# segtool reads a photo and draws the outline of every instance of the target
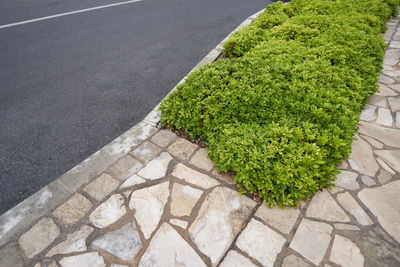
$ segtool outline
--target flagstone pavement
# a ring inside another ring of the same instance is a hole
[[[388,30],[384,37],[387,42],[391,41],[385,54],[384,69],[379,81],[380,91],[370,98],[369,103],[361,115],[359,131],[353,144],[351,156],[338,167],[341,171],[332,190],[321,190],[298,208],[272,209],[244,195],[239,195],[232,174],[219,173],[207,156],[207,151],[167,130],[159,130],[154,126],[144,123],[138,125],[135,131],[140,133],[140,141],[106,169],[79,187],[62,203],[31,223],[0,247],[0,266],[61,266],[65,267],[86,266],[242,266],[400,266],[400,64],[400,32],[397,18],[388,22]],[[12,228],[13,220],[1,224],[1,235]],[[40,204],[49,197],[45,190],[36,201]]]

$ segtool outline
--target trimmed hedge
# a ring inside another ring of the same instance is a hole
[[[294,0],[286,6],[279,2],[270,5],[253,23],[237,32],[225,43],[223,54],[227,59],[222,59],[193,72],[161,105],[162,123],[174,129],[179,129],[194,137],[199,137],[206,143],[209,156],[221,171],[234,171],[241,191],[259,195],[270,205],[293,206],[319,189],[330,187],[338,172],[336,168],[349,153],[361,110],[364,106],[368,97],[377,91],[377,79],[380,72],[385,45],[379,33],[385,31],[385,21],[396,14],[399,0]]]

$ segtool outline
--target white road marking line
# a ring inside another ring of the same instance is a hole
[[[141,1],[143,0],[129,0],[131,1],[126,1],[112,4],[99,6],[85,9],[68,12],[49,16],[23,21],[4,25],[0,25],[0,29],[26,24],[44,20],[52,19],[55,18],[74,14],[86,12],[115,6],[123,5]]]

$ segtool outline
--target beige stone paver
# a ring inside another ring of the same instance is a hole
[[[366,213],[350,194],[347,192],[336,195],[339,203],[345,209],[352,215],[354,216],[360,225],[364,226],[373,224],[372,220],[369,217]]]
[[[286,241],[286,239],[260,222],[252,219],[240,235],[236,243],[237,246],[243,251],[266,267],[273,266],[276,258]]]
[[[203,188],[210,188],[215,186],[219,184],[219,182],[209,176],[194,170],[180,163],[174,168],[172,175],[189,183],[199,186]]]
[[[106,265],[103,258],[96,252],[88,252],[88,253],[71,256],[62,258],[59,262],[60,263],[62,267],[76,267],[76,266],[105,267]]]
[[[46,254],[46,257],[50,257],[54,255],[61,254],[67,254],[75,252],[82,252],[87,250],[86,241],[86,239],[93,231],[95,229],[87,225],[83,225],[80,229],[72,233],[67,235],[67,239],[54,247]]]
[[[197,167],[206,171],[211,171],[214,167],[214,165],[212,161],[208,158],[208,154],[206,150],[207,149],[200,149],[194,154],[189,163]]]
[[[237,252],[233,250],[230,250],[227,255],[219,266],[222,267],[255,267],[257,266],[253,263],[247,258]]]
[[[130,177],[142,168],[143,164],[141,162],[134,158],[129,155],[126,155],[118,160],[114,163],[108,168],[108,172],[110,173],[116,178],[121,181],[123,181]]]
[[[132,155],[136,158],[140,159],[145,162],[147,162],[151,160],[157,156],[161,151],[161,149],[157,146],[150,142],[146,141],[145,141],[137,148],[132,151],[131,155]]]
[[[345,222],[349,222],[350,219],[329,193],[327,190],[323,190],[323,191],[315,193],[307,210],[306,215],[309,217],[329,221]]]
[[[139,190],[132,193],[129,204],[129,208],[135,210],[135,217],[143,233],[145,238],[148,239],[158,225],[164,210],[164,207],[168,199],[169,193],[169,182],[165,182],[163,183]]]
[[[241,229],[242,225],[250,214],[256,203],[250,199],[244,196],[239,196],[236,191],[228,188],[217,187],[210,193],[201,208],[196,219],[190,227],[189,229],[189,233],[193,241],[201,252],[210,257],[212,263],[214,264],[218,263],[221,258]]]
[[[289,234],[297,220],[300,213],[300,210],[296,208],[285,208],[283,209],[276,206],[273,208],[269,208],[267,204],[263,203],[258,209],[255,215],[256,216],[265,222],[273,226],[282,232],[282,233]]]
[[[307,262],[303,259],[292,254],[286,257],[285,257],[282,263],[282,267],[295,267],[293,266],[300,267],[311,267],[312,265]]]
[[[312,221],[307,219],[303,219],[298,227],[294,237],[290,244],[290,247],[302,255],[313,263],[319,265],[323,258],[326,252],[329,245],[331,239],[332,227],[328,224],[320,222]]]
[[[99,201],[103,200],[104,198],[118,187],[119,183],[117,180],[113,179],[110,175],[104,173],[99,177],[97,178],[85,187],[84,190],[87,193],[96,200]]]
[[[128,131],[94,156],[75,168],[73,175],[55,182],[58,190],[43,190],[33,201],[34,205],[24,205],[0,218],[0,266],[112,266],[281,266],[285,267],[300,266],[366,266],[400,266],[400,94],[400,31],[397,18],[387,22],[388,30],[384,37],[387,42],[394,36],[396,40],[386,52],[383,73],[380,77],[379,92],[368,99],[369,103],[362,113],[350,158],[343,160],[333,188],[319,191],[297,208],[270,208],[264,203],[258,203],[248,195],[239,195],[233,173],[220,173],[208,158],[206,150],[168,130],[159,130],[154,126],[159,114],[156,110],[136,127]],[[218,55],[220,50],[211,53]]]
[[[378,219],[384,229],[395,239],[400,243],[400,192],[400,181],[399,180],[386,184],[380,187],[372,188],[368,188],[361,191],[358,195],[359,198]]]
[[[74,224],[84,217],[88,211],[92,208],[92,203],[86,198],[80,194],[76,193],[66,202],[60,206],[54,211],[54,215],[60,222],[66,226],[70,226]]]
[[[150,243],[149,247],[146,252],[141,259],[139,266],[146,266],[150,267],[157,266],[163,267],[162,266],[170,267],[179,266],[191,266],[195,267],[206,266],[205,264],[197,254],[177,232],[170,226],[166,223],[164,223],[157,232],[154,237]]]
[[[89,216],[90,220],[95,226],[99,228],[103,228],[108,226],[114,223],[123,216],[126,212],[126,207],[123,205],[124,203],[123,197],[119,194],[113,195],[93,211]]]
[[[342,170],[341,173],[338,174],[335,181],[334,180],[334,184],[345,189],[350,190],[356,190],[360,188],[360,186],[357,182],[356,180],[359,175],[357,173],[350,171],[346,171]]]
[[[171,154],[184,161],[188,161],[190,157],[193,153],[198,147],[194,144],[182,138],[179,138],[176,142],[169,146],[168,150]]]
[[[28,231],[21,236],[18,241],[19,244],[25,253],[27,257],[31,258],[41,252],[46,248],[58,237],[60,233],[59,229],[51,218],[47,218],[45,217],[36,224]]]
[[[330,258],[331,261],[342,266],[346,266],[363,267],[364,265],[364,258],[359,248],[350,240],[340,235],[335,235],[331,253]]]
[[[168,165],[172,159],[171,155],[167,152],[163,152],[160,156],[154,159],[147,164],[143,169],[138,172],[138,175],[146,179],[153,180],[163,178],[166,174],[168,166]]]
[[[192,209],[199,199],[203,193],[201,190],[193,188],[187,185],[183,185],[176,183],[173,186],[172,193],[171,210],[171,214],[178,217],[183,216],[190,216]]]
[[[161,130],[151,138],[151,141],[157,145],[164,148],[168,146],[170,144],[176,141],[179,138],[173,132],[166,130]]]

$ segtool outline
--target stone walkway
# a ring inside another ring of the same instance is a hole
[[[400,266],[400,77],[400,32],[397,28],[399,19],[389,21],[385,41],[391,41],[386,52],[383,74],[379,78],[380,92],[370,98],[370,102],[362,113],[357,140],[353,143],[351,156],[341,164],[335,188],[318,192],[299,208],[269,209],[265,203],[261,204],[246,196],[239,196],[232,175],[220,174],[208,158],[206,150],[165,130],[159,130],[150,123],[142,123],[108,146],[108,154],[101,150],[73,171],[74,175],[64,176],[58,182],[39,192],[30,200],[29,204],[23,203],[0,217],[0,266],[83,266],[252,266]],[[93,166],[108,165],[103,171],[80,178],[88,165]],[[110,154],[119,158],[112,163]],[[50,211],[44,211],[43,206],[50,207]]]

